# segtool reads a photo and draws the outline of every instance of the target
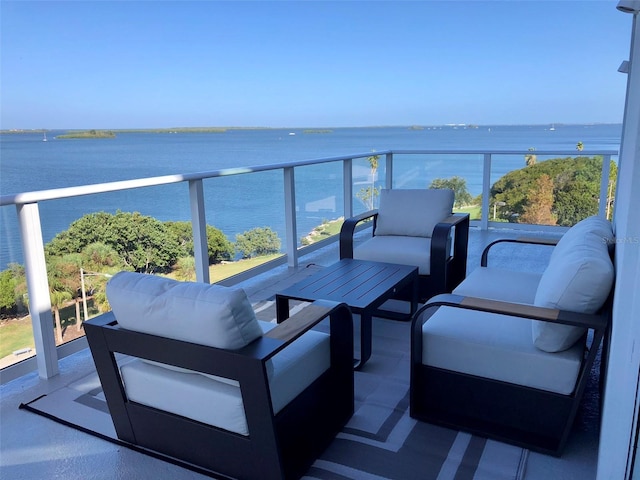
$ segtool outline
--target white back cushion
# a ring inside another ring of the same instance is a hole
[[[600,233],[585,232],[579,237],[574,237],[571,245],[566,247],[562,256],[553,258],[543,274],[537,289],[533,305],[590,314],[597,312],[605,302],[613,285],[614,275],[614,268],[609,256],[607,244],[603,241]],[[548,322],[533,322],[533,338],[535,346],[547,352],[558,352],[570,347],[585,333],[583,328],[560,325]]]
[[[131,272],[120,272],[110,279],[107,285],[106,293],[113,312],[120,325],[127,329],[224,349],[237,349],[245,346],[262,335],[262,331],[255,316],[244,290],[200,283],[180,282],[162,277]]]
[[[380,203],[376,225],[375,235],[394,235],[424,237],[430,238],[437,223],[451,215],[454,201],[454,191],[449,189],[390,189],[392,190],[381,190]]]
[[[613,241],[613,234],[611,222],[599,216],[592,216],[584,219],[577,223],[565,233],[554,248],[551,257],[550,262],[561,258],[564,254],[572,249],[576,241],[588,233],[595,235],[606,245]]]

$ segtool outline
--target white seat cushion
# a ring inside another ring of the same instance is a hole
[[[243,435],[249,435],[240,388],[237,381],[174,368],[160,364],[135,360],[121,366],[121,372],[127,395],[130,400],[179,415]],[[273,372],[269,377],[270,391],[275,415],[330,367],[330,335],[315,331],[308,331],[286,348],[272,358]],[[260,326],[265,332],[273,328],[275,324],[259,321]]]
[[[533,305],[536,291],[542,275],[538,273],[523,272],[504,269],[485,267],[477,267],[451,292],[458,295],[476,297],[500,301]]]
[[[106,290],[108,300],[119,325],[127,329],[224,349],[237,349],[243,347],[263,334],[246,294],[243,289],[191,282],[180,282],[167,278],[130,272],[120,272],[109,280]]]
[[[375,235],[391,235],[425,237],[431,237],[436,224],[451,215],[454,201],[454,191],[449,189],[393,189],[380,191],[380,205],[376,225]]]
[[[423,343],[422,364],[467,374],[549,391],[565,395],[571,394],[575,387],[583,355],[583,346],[578,344],[567,350],[557,353],[550,353],[539,350],[531,342],[531,321],[527,319],[451,307],[440,307],[423,326]]]
[[[431,239],[425,237],[403,236],[380,236],[376,235],[354,248],[353,259],[374,261],[406,265],[417,266],[419,270],[419,275],[430,275],[430,259]]]

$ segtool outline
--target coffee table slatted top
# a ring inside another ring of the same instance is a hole
[[[385,299],[417,269],[411,266],[348,259],[344,259],[278,293],[289,298],[312,301],[322,299],[344,302],[354,309],[360,310],[368,308]]]

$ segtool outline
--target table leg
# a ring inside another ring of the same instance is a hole
[[[360,359],[355,361],[354,370],[360,370],[371,356],[372,346],[372,315],[370,311],[365,310],[360,313],[361,322],[360,329]]]
[[[280,323],[289,318],[289,298],[276,294],[276,315],[277,323]]]
[[[410,312],[410,318],[413,318],[414,314],[416,313],[418,304],[419,296],[419,277],[416,271],[416,274],[412,283],[412,292]]]

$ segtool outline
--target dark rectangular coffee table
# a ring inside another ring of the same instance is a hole
[[[410,319],[416,311],[418,295],[418,267],[351,259],[344,259],[283,290],[276,294],[276,307],[278,324],[289,317],[289,300],[293,299],[311,302],[322,299],[343,302],[349,305],[354,313],[359,313],[361,317],[361,331],[360,335],[361,349],[360,359],[355,366],[357,370],[364,365],[371,355],[372,318],[375,314],[386,318],[403,319]],[[382,311],[378,309],[383,303],[392,298],[398,291],[412,287],[411,308],[409,314],[400,314],[396,312]]]

